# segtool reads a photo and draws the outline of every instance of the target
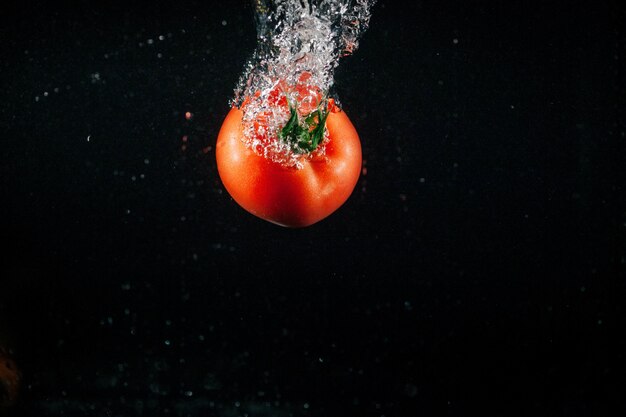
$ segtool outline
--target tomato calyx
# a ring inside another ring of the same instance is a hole
[[[313,152],[317,148],[324,138],[325,124],[329,111],[325,111],[320,107],[304,117],[304,126],[301,125],[298,117],[297,106],[290,106],[290,116],[286,124],[278,133],[279,139],[286,141],[292,145],[293,151],[300,154]]]

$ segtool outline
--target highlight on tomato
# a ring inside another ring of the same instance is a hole
[[[310,77],[304,72],[293,87],[279,81],[268,94],[247,97],[239,107],[233,106],[223,123],[216,143],[216,158],[219,175],[227,191],[238,204],[252,214],[270,222],[287,227],[303,227],[311,225],[325,218],[338,209],[350,196],[360,176],[362,158],[360,141],[357,132],[345,112],[336,105],[333,99],[326,98],[319,89],[307,83]]]

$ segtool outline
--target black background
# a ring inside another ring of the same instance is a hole
[[[444,416],[571,416],[626,414],[625,199],[621,175],[624,153],[624,7],[605,3],[419,1],[408,4],[380,0],[356,55],[343,59],[335,78],[342,105],[360,133],[366,170],[349,201],[329,218],[307,229],[283,229],[251,216],[236,205],[221,186],[214,158],[215,139],[240,72],[255,46],[252,7],[244,0],[218,3],[70,4],[22,3],[4,6],[0,31],[1,222],[0,343],[10,350],[23,376],[21,395],[10,413],[17,416]]]

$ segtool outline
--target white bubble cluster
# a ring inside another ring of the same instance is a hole
[[[258,46],[239,81],[231,104],[243,109],[244,141],[254,152],[271,160],[288,166],[301,167],[304,158],[323,157],[324,146],[328,139],[328,132],[316,151],[308,154],[295,152],[292,144],[278,138],[278,134],[290,117],[289,107],[296,107],[302,127],[307,115],[318,108],[326,112],[332,88],[334,71],[341,57],[351,54],[357,49],[359,38],[368,25],[374,0],[254,0]]]

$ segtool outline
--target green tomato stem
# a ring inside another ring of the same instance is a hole
[[[323,110],[321,106],[317,109],[307,115],[304,120],[305,127],[301,126],[296,108],[297,104],[293,106],[289,102],[290,116],[286,124],[280,131],[278,135],[280,139],[284,140],[291,144],[295,152],[300,153],[309,153],[315,150],[323,140],[324,135],[325,123],[329,112]]]

